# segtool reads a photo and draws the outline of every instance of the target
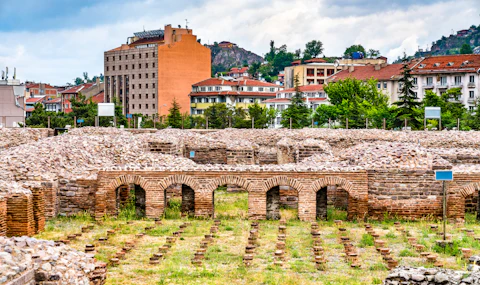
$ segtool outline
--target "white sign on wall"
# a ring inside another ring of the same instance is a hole
[[[439,107],[425,107],[425,118],[428,119],[440,119],[441,117],[441,108]]]
[[[113,103],[98,103],[98,116],[113,117],[115,114],[115,104]]]

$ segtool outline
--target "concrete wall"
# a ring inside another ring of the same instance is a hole
[[[15,90],[18,86],[0,85],[0,124],[4,127],[17,127],[19,122],[24,123],[24,106],[23,97],[19,97],[16,101],[14,94],[20,94],[20,93]],[[21,106],[17,106],[16,102],[17,103]],[[21,94],[24,94],[22,91]],[[24,90],[24,86],[22,86]]]

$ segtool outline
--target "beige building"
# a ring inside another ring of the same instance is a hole
[[[19,82],[21,81],[15,79],[11,80],[2,78],[0,81],[0,127],[19,127],[19,124],[24,124],[25,114],[25,106],[24,102],[25,90],[25,86]]]
[[[105,95],[105,102],[113,102],[114,97],[122,105],[124,114],[130,114],[139,113],[150,116],[158,114],[166,115],[174,98],[179,104],[182,112],[190,112],[190,99],[188,95],[191,89],[191,85],[211,76],[210,50],[197,42],[197,38],[193,34],[191,29],[177,28],[167,25],[164,30],[158,30],[139,32],[128,38],[127,43],[104,53]]]

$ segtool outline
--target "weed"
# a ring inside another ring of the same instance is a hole
[[[359,243],[359,247],[365,248],[365,247],[369,246],[373,246],[374,244],[374,239],[371,235],[367,234],[363,234],[361,239]]]

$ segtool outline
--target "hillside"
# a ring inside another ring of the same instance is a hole
[[[212,66],[212,73],[220,71],[228,71],[232,67],[239,67],[247,64],[249,65],[255,62],[262,62],[264,58],[252,52],[239,47],[235,44],[228,42],[222,42],[218,43],[216,42],[212,45],[205,45],[211,50]]]
[[[455,54],[459,54],[461,47],[465,44],[469,44],[475,52],[480,52],[480,25],[478,26],[472,25],[469,29],[461,30],[456,33],[449,36],[448,37],[444,36],[440,39],[432,43],[431,49],[427,51],[419,50],[415,55],[415,57],[442,55]]]

